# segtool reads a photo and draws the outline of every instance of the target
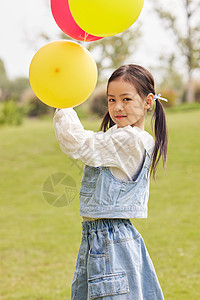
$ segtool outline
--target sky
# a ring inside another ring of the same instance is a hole
[[[0,0],[0,58],[3,59],[7,73],[10,79],[22,76],[28,77],[29,68],[31,60],[36,52],[48,42],[40,37],[40,33],[45,33],[50,37],[50,41],[59,40],[61,31],[56,24],[53,18],[50,7],[50,0]],[[170,37],[162,27],[160,22],[149,5],[149,0],[145,0],[143,9],[137,21],[136,22],[142,21],[143,37],[134,56],[135,62],[144,66],[149,67],[149,65],[157,67],[159,63],[158,58],[160,51],[167,54],[170,49]]]

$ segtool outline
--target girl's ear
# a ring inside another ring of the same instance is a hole
[[[146,98],[145,100],[145,104],[144,108],[148,110],[154,105],[154,100],[155,102],[154,97],[155,96],[151,93],[149,93]]]

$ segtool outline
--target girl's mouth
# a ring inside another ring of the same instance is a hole
[[[121,119],[127,117],[125,116],[115,116],[116,119]]]

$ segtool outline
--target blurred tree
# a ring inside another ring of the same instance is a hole
[[[192,85],[193,71],[199,69],[200,65],[200,36],[199,32],[200,28],[200,17],[199,19],[200,11],[200,0],[180,0],[182,5],[182,11],[181,15],[184,19],[185,28],[178,26],[178,21],[179,19],[177,15],[180,14],[180,11],[170,10],[163,8],[163,3],[159,0],[155,0],[152,2],[155,10],[158,15],[162,20],[165,27],[171,31],[175,39],[177,49],[179,54],[181,54],[185,61],[187,72],[186,102],[193,102],[194,100],[193,86]],[[170,59],[175,58],[174,54],[173,52]]]
[[[8,79],[7,76],[5,68],[4,63],[2,59],[0,59],[0,81],[2,81],[2,79]]]
[[[158,90],[162,93],[163,97],[167,98],[168,99],[168,103],[163,103],[164,106],[172,106],[176,104],[176,103],[180,103],[183,96],[183,87],[184,85],[182,76],[174,67],[174,63],[175,57],[176,56],[172,55],[169,60],[167,64],[163,64],[162,70],[163,70],[162,80],[159,84],[159,86]]]
[[[20,125],[23,123],[24,111],[24,107],[18,105],[15,101],[11,100],[6,100],[8,101],[4,101],[0,106],[0,125],[3,124],[16,125]]]
[[[88,43],[86,46],[91,53],[94,57],[97,64],[99,75],[99,82],[103,82],[107,76],[108,70],[110,73],[121,65],[125,63],[128,58],[133,55],[136,50],[137,45],[141,36],[141,33],[139,25],[134,24],[134,26],[120,34],[113,36],[104,38],[101,40],[96,41],[92,43]]]
[[[3,60],[1,58],[0,60],[0,99],[1,101],[5,99],[7,96],[8,91],[10,86],[10,82],[7,76],[6,71]]]
[[[29,86],[29,81],[28,79],[24,77],[20,77],[15,79],[11,81],[8,77],[6,71],[3,61],[3,60],[0,59],[0,99],[1,101],[5,101],[9,99],[11,99],[15,101],[17,101],[20,99],[21,95],[25,89],[26,90],[30,85]]]
[[[29,87],[22,92],[20,99],[20,104],[25,110],[25,114],[29,117],[38,117],[43,115],[52,114],[55,110],[55,109],[45,104],[37,98],[37,97],[31,88],[32,87]]]
[[[21,97],[23,93],[26,89],[30,88],[29,79],[24,77],[19,77],[14,80],[12,81],[11,82],[12,93],[11,98],[16,101],[20,100]]]

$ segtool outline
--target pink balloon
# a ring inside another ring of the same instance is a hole
[[[101,39],[104,37],[99,37],[88,34],[80,28],[74,20],[70,11],[68,0],[51,0],[51,10],[54,18],[57,24],[62,31],[67,35],[77,40],[82,41],[86,40],[85,41],[89,42]]]

